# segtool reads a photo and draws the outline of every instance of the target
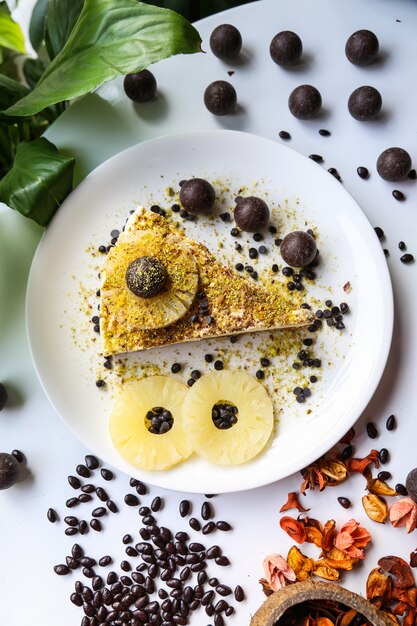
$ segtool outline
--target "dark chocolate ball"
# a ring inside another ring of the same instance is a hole
[[[310,85],[300,85],[292,91],[289,97],[288,104],[290,111],[296,118],[305,120],[316,117],[320,111],[322,103],[322,99],[319,91],[314,87]]]
[[[232,59],[238,56],[241,50],[242,44],[242,38],[238,29],[234,26],[230,24],[223,24],[216,27],[211,34],[209,42],[210,47],[214,55],[219,58],[227,60]]]
[[[417,501],[417,468],[416,468],[412,470],[411,470],[407,476],[406,481],[406,487],[408,494],[408,496],[414,500],[416,503]]]
[[[146,102],[154,98],[155,94],[156,94],[157,84],[155,77],[149,70],[146,69],[139,72],[126,75],[124,81],[124,89],[127,96],[135,102],[141,103]]]
[[[370,86],[361,86],[354,90],[350,96],[348,102],[348,109],[350,113],[356,120],[363,121],[374,119],[381,112],[382,102],[382,97],[378,90]]]
[[[255,232],[266,227],[269,221],[270,213],[268,206],[262,199],[254,196],[241,198],[237,203],[234,212],[234,218],[236,223],[242,231],[251,232]]]
[[[403,180],[407,177],[412,165],[409,153],[403,149],[398,147],[391,147],[382,152],[379,156],[377,162],[377,170],[379,175],[385,180],[391,182],[397,182]]]
[[[377,56],[379,48],[379,43],[378,39],[374,33],[368,30],[360,30],[353,33],[348,39],[345,46],[345,54],[350,62],[356,65],[362,66],[367,65],[374,61]]]
[[[282,31],[274,36],[270,45],[270,53],[271,57],[275,63],[281,66],[290,66],[295,64],[300,60],[302,53],[302,42],[299,36],[295,33],[291,31]]]
[[[317,248],[314,238],[306,232],[302,231],[293,231],[284,237],[280,246],[281,255],[286,264],[292,267],[306,267],[314,260],[317,254]]]
[[[182,184],[180,191],[180,202],[185,210],[192,214],[207,213],[211,211],[215,201],[215,191],[211,184],[206,180],[199,178],[193,178]]]
[[[15,457],[10,454],[6,453],[0,453],[0,490],[6,489],[14,485],[18,479],[19,471],[19,466],[18,462]]]
[[[204,93],[204,102],[206,107],[212,114],[220,116],[231,113],[235,110],[237,101],[237,95],[233,86],[226,81],[218,80],[208,85]]]
[[[167,273],[165,267],[157,258],[145,256],[138,258],[131,262],[126,271],[125,278],[127,286],[135,295],[145,298],[149,298],[157,295],[161,293],[165,290],[167,279]]]
[[[0,411],[3,410],[6,405],[8,398],[8,396],[7,391],[5,387],[1,382],[0,385]]]

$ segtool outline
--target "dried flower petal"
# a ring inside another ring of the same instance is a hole
[[[393,626],[400,625],[399,619],[393,613],[390,609],[386,608],[382,608],[384,609],[380,609],[382,615],[392,622]]]
[[[326,481],[326,486],[335,486],[340,484],[346,479],[348,474],[346,465],[340,460],[334,461],[321,460],[318,464],[319,469],[321,474],[325,477]]]
[[[325,525],[323,531],[323,537],[321,545],[323,552],[328,552],[333,547],[334,541],[334,537],[336,526],[335,520],[328,520]]]
[[[317,462],[307,467],[301,472],[303,476],[304,480],[301,486],[300,490],[303,495],[305,495],[305,491],[308,489],[314,490],[316,484],[321,492],[325,487],[327,482],[325,478],[318,468],[318,462]]]
[[[314,564],[314,560],[302,554],[300,550],[296,546],[292,546],[289,551],[287,557],[287,561],[290,566],[295,573],[297,580],[300,581],[307,580],[311,575],[313,568]]]
[[[334,542],[335,547],[336,547],[350,556],[354,558],[363,559],[364,555],[362,548],[364,548],[370,540],[370,534],[366,529],[362,527],[354,520],[352,519],[342,526],[340,530],[336,535]]]
[[[384,523],[388,516],[388,506],[384,499],[379,496],[373,494],[369,494],[362,497],[362,501],[363,507],[366,513],[370,519],[376,522],[380,523]]]
[[[317,528],[315,526],[311,526],[307,524],[305,527],[306,535],[305,541],[309,543],[314,543],[317,547],[321,548],[322,546],[323,535],[321,531]]]
[[[410,555],[410,566],[414,568],[417,567],[417,547]]]
[[[288,516],[285,516],[280,519],[280,525],[283,530],[293,539],[298,543],[302,544],[306,538],[306,532],[305,527],[303,523]]]
[[[366,586],[366,591],[367,599],[379,609],[385,601],[391,596],[392,584],[392,579],[381,572],[379,568],[374,568],[368,575]]]
[[[296,509],[300,512],[306,512],[310,510],[305,508],[299,503],[298,496],[297,492],[291,492],[289,493],[288,494],[287,501],[281,508],[279,512],[281,513],[282,512],[286,510],[292,509]]]
[[[340,570],[345,570],[350,571],[359,559],[351,557],[341,550],[335,547],[333,547],[330,551],[326,552],[324,558],[325,563],[331,567]]]
[[[264,558],[263,564],[265,579],[272,590],[276,591],[286,585],[288,580],[290,582],[295,582],[296,578],[295,573],[284,558],[278,554],[271,554]]]
[[[376,468],[380,467],[379,466],[379,460],[378,456],[379,452],[376,450],[372,449],[370,453],[366,457],[362,458],[351,458],[347,460],[346,464],[348,472],[359,472],[365,474],[368,469],[368,466],[373,462]]]
[[[390,595],[389,600],[398,600],[403,603],[406,603],[416,609],[417,589],[415,586],[404,589],[396,587],[392,588],[391,594]]]
[[[334,624],[330,618],[323,616],[318,616],[315,621],[316,621],[316,626],[334,626]]]
[[[406,589],[415,585],[415,583],[413,574],[410,567],[406,561],[399,557],[393,556],[387,556],[379,559],[378,564],[382,570],[390,573],[394,578],[393,582],[395,588]]]
[[[328,565],[321,559],[314,562],[314,567],[313,571],[315,575],[321,578],[328,580],[335,581],[339,580],[340,576],[339,571],[333,568]]]
[[[415,609],[410,609],[406,616],[404,617],[403,622],[403,626],[412,626],[415,624],[416,618],[416,613],[417,613]]]
[[[369,480],[366,487],[369,492],[376,495],[387,496],[393,496],[397,495],[395,489],[391,488],[386,482],[377,478]]]
[[[273,591],[268,582],[265,578],[262,578],[258,580],[262,587],[262,590],[267,597],[271,595],[273,592]]]
[[[391,524],[395,527],[401,527],[406,526],[407,533],[409,533],[417,527],[417,503],[408,497],[405,497],[392,504],[389,513]]]
[[[358,614],[358,612],[354,609],[350,609],[344,613],[341,620],[340,621],[338,626],[349,626],[350,623],[355,619]]]

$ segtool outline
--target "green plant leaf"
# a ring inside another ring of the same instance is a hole
[[[28,94],[30,90],[28,88],[14,80],[0,73],[0,111],[3,111]]]
[[[32,90],[39,81],[47,66],[46,62],[38,58],[28,58],[24,60],[23,69],[23,73],[27,83]]]
[[[72,188],[75,159],[64,155],[60,154],[55,146],[45,138],[42,137],[30,142],[23,142],[18,145],[13,165],[11,169],[0,182],[0,200],[23,215],[32,219],[42,226],[46,226],[55,212]]]
[[[33,48],[37,53],[40,48],[45,36],[45,23],[49,0],[37,0],[37,1],[33,9],[29,27],[29,38]]]
[[[47,51],[50,59],[54,59],[64,46],[82,10],[84,4],[84,0],[49,0],[48,10],[46,18],[45,41]]]
[[[151,64],[172,55],[182,53],[192,53],[200,51],[201,40],[197,30],[182,17],[174,12],[131,0],[85,0],[84,8],[65,46],[47,68],[35,89],[24,98],[7,110],[8,115],[30,115],[38,112],[47,106],[83,95],[119,75],[142,70]]]
[[[25,48],[24,37],[19,25],[14,21],[10,15],[10,12],[6,3],[1,1],[0,6],[0,46],[22,53],[25,53]]]

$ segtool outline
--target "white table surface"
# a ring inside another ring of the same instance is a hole
[[[223,127],[247,131],[277,139],[281,128],[291,132],[290,146],[307,155],[314,152],[323,155],[326,167],[337,167],[345,185],[371,220],[385,231],[396,304],[394,340],[387,367],[377,393],[356,425],[356,456],[363,456],[373,447],[388,447],[392,456],[386,467],[393,475],[392,484],[405,481],[406,473],[417,464],[415,390],[417,371],[416,265],[402,265],[397,243],[403,239],[417,256],[417,189],[413,180],[396,185],[382,181],[375,172],[376,157],[384,149],[395,144],[409,150],[416,165],[417,149],[415,62],[417,55],[417,2],[402,0],[352,0],[341,3],[330,0],[264,0],[207,19],[198,24],[207,51],[209,34],[218,23],[234,23],[241,31],[245,43],[242,62],[226,65],[210,53],[167,60],[154,67],[159,87],[158,103],[137,108],[124,97],[120,79],[76,103],[48,132],[49,138],[76,156],[79,177],[110,156],[135,142],[177,131]],[[79,625],[83,613],[68,601],[77,574],[57,578],[52,566],[63,561],[74,541],[64,535],[64,522],[52,526],[45,517],[50,505],[65,515],[65,502],[73,493],[66,480],[87,452],[59,419],[43,394],[31,361],[25,333],[24,305],[26,281],[31,261],[42,230],[12,211],[0,209],[0,378],[11,391],[11,402],[0,415],[0,450],[22,449],[28,458],[28,476],[13,488],[0,493],[0,623],[10,626]],[[235,531],[216,538],[233,562],[221,578],[227,583],[244,585],[248,599],[227,623],[245,625],[264,598],[257,580],[262,576],[262,557],[271,552],[286,554],[292,542],[278,526],[279,510],[288,492],[299,489],[300,474],[259,489],[221,496],[212,500],[218,517],[231,521]],[[373,534],[364,565],[343,576],[345,586],[364,594],[366,576],[381,556],[391,553],[407,558],[417,543],[416,534],[369,521],[361,507],[364,479],[354,475],[340,488],[308,493],[302,504],[311,508],[310,514],[324,522],[333,517],[339,524],[353,516]],[[78,540],[93,557],[109,553],[119,562],[123,557],[122,534],[137,531],[137,519],[131,509],[105,521],[105,533],[90,533]],[[271,36],[283,29],[295,30],[303,40],[306,63],[289,72],[273,64],[268,53]],[[369,28],[378,35],[381,48],[380,61],[367,68],[354,67],[343,56],[346,37],[359,28]],[[296,85],[308,82],[317,86],[322,93],[325,113],[321,119],[302,123],[291,116],[287,108],[287,96]],[[215,119],[203,107],[202,94],[207,83],[217,79],[231,80],[237,90],[240,109],[236,115]],[[384,113],[378,122],[360,123],[351,118],[346,109],[347,98],[356,86],[372,84],[382,92]],[[185,526],[177,513],[182,494],[151,488],[151,495],[162,494],[166,504],[160,520],[177,530]],[[120,475],[108,486],[115,500],[120,503],[128,489],[128,477]],[[367,420],[375,421],[381,433],[373,442],[363,432]],[[385,421],[392,412],[398,417],[398,428],[393,432],[385,431]],[[191,619],[192,626],[202,626],[211,622],[200,610]],[[358,165],[368,166],[372,176],[365,182],[355,174]],[[399,204],[390,193],[396,187],[404,191],[408,200]],[[342,495],[351,498],[353,507],[347,512],[336,501]],[[19,15],[27,18],[32,2],[20,2]],[[318,128],[329,128],[332,137],[320,137]],[[197,511],[204,496],[192,496]],[[307,545],[304,552],[317,555],[317,548]],[[230,68],[236,70],[231,79],[226,73]]]

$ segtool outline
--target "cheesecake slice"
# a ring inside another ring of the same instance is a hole
[[[247,278],[219,262],[206,246],[185,236],[168,219],[139,206],[129,219],[115,246],[110,249],[101,273],[100,306],[100,330],[104,355],[133,352],[160,346],[249,332],[305,326],[313,321],[311,313],[295,304],[281,286],[266,287]],[[165,282],[158,290],[155,286],[163,275]],[[161,270],[153,275],[155,263]]]

